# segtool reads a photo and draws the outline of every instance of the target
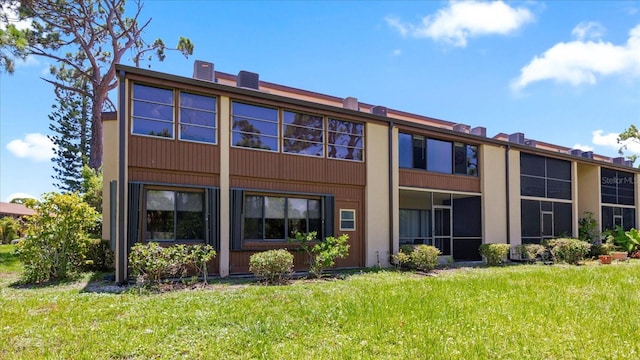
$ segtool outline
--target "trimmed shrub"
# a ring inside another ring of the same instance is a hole
[[[129,254],[129,265],[131,268],[133,275],[138,277],[141,281],[150,281],[153,283],[159,283],[160,279],[169,272],[170,264],[169,256],[166,250],[155,242],[150,242],[145,244],[138,243],[131,247],[131,250]]]
[[[284,284],[290,277],[293,271],[293,262],[294,258],[292,254],[285,249],[279,249],[260,252],[251,255],[249,265],[249,271],[268,284]]]
[[[441,253],[440,250],[433,246],[427,245],[420,245],[415,247],[411,253],[410,257],[412,262],[418,270],[427,271],[433,270],[437,267],[438,263],[438,257]]]
[[[516,246],[516,250],[520,255],[522,260],[531,263],[543,258],[545,253],[547,250],[543,245],[537,244],[524,244]]]
[[[416,246],[410,245],[402,245],[400,248],[398,253],[392,256],[392,258],[396,265],[400,267],[405,266],[403,267],[415,268],[424,271],[430,271],[437,267],[438,263],[438,257],[441,253],[440,250],[433,246],[425,245],[420,245]]]
[[[589,252],[591,247],[590,243],[578,239],[568,238],[560,238],[556,239],[547,240],[547,246],[555,262],[564,262],[570,264],[577,264],[584,259]]]
[[[209,245],[198,244],[196,245],[187,245],[181,244],[164,247],[155,242],[150,242],[145,244],[139,243],[134,245],[131,249],[129,256],[129,266],[131,267],[133,275],[137,276],[142,282],[149,281],[153,284],[157,284],[164,278],[177,277],[181,279],[187,274],[189,270],[194,269],[198,272],[197,276],[203,276],[205,284],[207,281],[207,268],[206,263],[215,257],[216,253],[214,249]]]
[[[510,244],[482,244],[479,248],[480,255],[483,256],[488,266],[496,266],[503,265],[509,253],[510,249]]]

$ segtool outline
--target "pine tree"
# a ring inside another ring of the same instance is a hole
[[[89,96],[81,95],[76,92],[61,89],[57,94],[57,104],[52,105],[53,111],[49,116],[50,121],[49,128],[55,133],[49,137],[55,145],[54,150],[55,155],[53,159],[55,175],[51,177],[57,180],[56,187],[64,191],[73,192],[81,192],[83,188],[83,180],[82,171],[84,166],[88,164],[89,154],[89,143],[91,136],[90,129],[91,119],[90,112],[91,106]],[[85,82],[84,87],[88,87]]]

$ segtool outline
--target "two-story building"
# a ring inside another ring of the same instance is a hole
[[[521,133],[486,136],[486,130],[359,102],[355,97],[340,98],[258,80],[260,75],[242,70],[237,76],[214,71],[213,63],[195,61],[193,79],[119,65],[118,112],[104,115],[104,214],[103,237],[111,240],[116,254],[116,280],[128,279],[127,252],[137,242],[212,244],[218,254],[210,271],[221,276],[248,272],[249,256],[260,250],[292,247],[287,240],[296,232],[318,231],[318,236],[349,234],[350,256],[337,262],[339,268],[390,266],[390,258],[402,244],[431,244],[455,260],[479,260],[478,247],[483,243],[536,243],[555,236],[578,236],[578,219],[591,211],[604,229],[620,225],[627,229],[637,224],[638,170],[622,158],[611,158],[528,139]],[[305,268],[303,255],[295,251],[296,269]]]

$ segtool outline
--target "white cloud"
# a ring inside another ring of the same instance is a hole
[[[619,150],[623,144],[618,143],[617,138],[618,140],[619,133],[606,133],[602,130],[597,130],[592,132],[592,142],[596,145],[609,147],[614,149]],[[624,153],[640,154],[640,143],[634,141],[630,141],[626,143],[627,147]]]
[[[583,151],[592,151],[595,149],[592,147],[587,145],[583,145],[578,143],[571,148],[574,149],[579,149]]]
[[[6,202],[11,202],[11,200],[18,198],[27,198],[38,199],[37,197],[27,193],[12,193],[6,198]]]
[[[409,32],[411,25],[406,25],[401,22],[397,17],[392,16],[388,16],[384,18],[388,25],[397,30],[402,36],[406,36]]]
[[[0,29],[5,30],[8,24],[13,24],[17,29],[22,30],[30,28],[32,21],[30,20],[20,20],[17,10],[19,6],[19,2],[15,1],[10,3],[0,6]]]
[[[486,2],[474,1],[451,1],[445,8],[438,10],[436,14],[425,16],[419,25],[404,23],[396,17],[389,16],[384,19],[388,25],[395,29],[403,36],[410,35],[420,38],[430,38],[436,41],[442,41],[458,47],[466,47],[468,38],[486,35],[507,35],[517,30],[525,24],[534,20],[534,15],[525,7],[514,8],[501,1]]]
[[[400,49],[395,49],[394,51],[393,49],[392,55],[394,56],[398,56],[402,55],[402,50]]]
[[[24,139],[15,139],[9,142],[6,146],[7,149],[16,156],[20,158],[29,158],[36,161],[49,161],[54,155],[54,143],[46,136],[39,133],[30,133],[25,136]]]
[[[585,39],[590,39],[597,40],[601,39],[606,29],[600,24],[596,22],[580,22],[572,31],[572,35],[581,41]]]
[[[622,74],[633,76],[640,76],[640,24],[629,31],[629,38],[626,44],[616,45],[609,42],[577,40],[565,43],[561,42],[548,49],[542,56],[537,56],[528,64],[521,69],[520,76],[512,81],[511,86],[512,90],[518,91],[535,82],[546,80],[553,80],[559,83],[568,83],[574,86],[585,84],[595,84],[598,77]],[[588,31],[584,33],[585,37]]]

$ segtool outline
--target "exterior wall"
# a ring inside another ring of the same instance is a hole
[[[505,152],[505,147],[486,145],[481,146],[480,151],[480,171],[482,196],[483,240],[484,243],[507,243],[507,194]]]
[[[509,210],[509,243],[513,245],[520,245],[522,236],[521,221],[521,194],[520,171],[520,151],[513,149],[508,150],[509,168]]]
[[[479,177],[458,175],[432,173],[421,170],[407,169],[403,168],[399,170],[399,182],[400,186],[406,187],[425,188],[442,190],[447,191],[474,192],[478,193],[481,189],[481,181],[482,173]]]
[[[591,212],[600,225],[601,213],[601,206],[600,171],[598,166],[587,164],[577,164],[577,219],[584,217],[584,212]]]
[[[366,127],[367,144],[366,149],[367,168],[366,175],[366,221],[360,214],[360,223],[366,226],[365,234],[366,244],[366,266],[370,267],[379,265],[385,267],[389,266],[390,251],[389,240],[389,220],[390,216],[389,191],[389,127],[368,123]]]
[[[111,219],[110,182],[116,180],[117,180],[118,164],[118,122],[113,120],[103,120],[103,187],[102,191],[103,195],[102,205],[104,217],[103,215],[102,235],[102,239],[110,239]]]

